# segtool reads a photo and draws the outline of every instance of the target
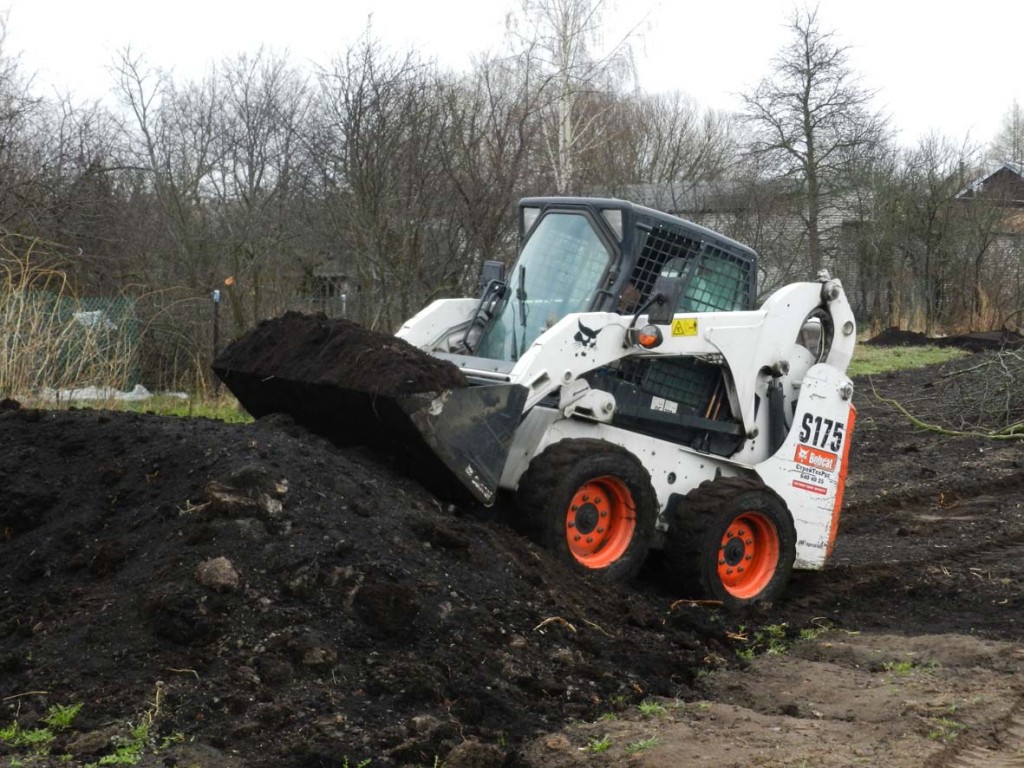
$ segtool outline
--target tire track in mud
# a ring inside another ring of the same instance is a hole
[[[980,479],[953,476],[946,478],[946,482],[936,483],[923,487],[909,488],[884,496],[873,498],[846,504],[842,514],[848,517],[866,515],[912,506],[932,504],[944,495],[953,494],[971,495],[976,494],[997,494],[1004,492],[1018,491],[1024,488],[1024,471],[1013,470],[1000,477]]]
[[[1007,723],[994,736],[996,747],[969,745],[958,751],[941,764],[941,768],[1024,768],[1024,713],[1019,702]]]
[[[907,632],[961,631],[965,626],[989,636],[1017,641],[1024,631],[1024,621],[1016,620],[1023,605],[1022,580],[1014,564],[1024,562],[1024,509],[1019,508],[1021,479],[1018,474],[984,485],[984,494],[966,500],[964,511],[935,505],[936,494],[965,484],[951,482],[922,495],[925,503],[891,506],[884,515],[862,515],[846,529],[841,525],[834,562],[821,572],[795,574],[787,598],[778,605],[780,613],[793,625],[823,617],[841,627],[880,627],[896,621]]]
[[[824,587],[829,596],[834,596],[872,590],[876,586],[890,583],[893,579],[906,580],[910,571],[923,565],[935,567],[940,569],[949,565],[937,564],[934,559],[924,554],[895,562],[873,563],[854,563],[839,565],[816,574],[806,574],[811,578],[815,578],[820,582],[808,598],[825,597],[821,592]],[[985,565],[995,563],[1024,562],[1024,529],[1009,535],[1004,535],[995,540],[979,541],[975,546],[956,550],[950,565],[964,566],[975,572],[984,570]]]

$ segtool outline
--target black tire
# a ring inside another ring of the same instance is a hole
[[[688,597],[720,601],[727,609],[738,609],[757,603],[774,601],[784,590],[790,577],[795,557],[796,535],[792,517],[782,499],[755,477],[722,477],[703,482],[683,498],[671,512],[665,546],[665,558],[678,588]]]
[[[620,584],[635,576],[647,556],[657,514],[657,500],[647,471],[631,453],[611,443],[594,439],[570,439],[551,445],[533,459],[520,480],[516,498],[516,525],[536,542],[575,569]]]

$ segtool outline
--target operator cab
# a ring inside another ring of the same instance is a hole
[[[756,293],[756,252],[704,227],[642,206],[611,198],[526,198],[519,203],[520,255],[505,284],[491,288],[489,317],[475,338],[466,338],[473,357],[514,363],[544,331],[569,314],[588,312],[615,312],[631,315],[653,299],[655,283],[667,268],[680,276],[683,288],[676,312],[729,311],[752,308]]]
[[[625,201],[593,198],[526,198],[519,205],[520,256],[505,280],[488,280],[475,323],[463,336],[465,356],[460,355],[463,366],[498,375],[509,370],[539,337],[561,319],[573,313],[612,312],[637,317],[668,297],[657,292],[671,284],[671,306],[655,307],[664,318],[679,312],[732,311],[752,308],[756,294],[756,252],[700,225]],[[611,393],[617,402],[613,424],[721,455],[730,455],[741,445],[745,435],[732,414],[724,379],[729,373],[719,364],[690,357],[654,357],[632,356],[592,372],[585,377],[592,387]]]

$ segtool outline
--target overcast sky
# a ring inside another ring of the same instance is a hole
[[[276,0],[9,0],[7,52],[20,54],[26,71],[36,73],[37,87],[71,91],[81,99],[99,98],[111,91],[109,66],[117,50],[129,44],[153,63],[186,78],[200,77],[212,61],[264,46],[290,53],[295,62],[324,64],[361,35],[372,12],[374,34],[398,51],[414,47],[449,68],[467,68],[474,53],[501,46],[505,15],[519,0]],[[957,140],[990,141],[1014,100],[1024,104],[1024,0],[822,0],[818,5],[823,28],[836,30],[838,40],[850,47],[850,60],[866,88],[878,89],[878,106],[891,115],[905,145],[933,130]],[[788,40],[785,23],[797,4],[789,0],[622,0],[609,16],[607,40],[646,17],[634,46],[642,89],[653,91],[683,90],[709,108],[736,109],[736,94],[750,89],[767,73],[770,59]]]

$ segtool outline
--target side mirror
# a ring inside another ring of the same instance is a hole
[[[505,266],[503,262],[492,260],[487,260],[482,263],[480,273],[479,281],[480,289],[484,289],[493,282],[505,282]]]
[[[662,274],[656,280],[653,293],[654,299],[649,309],[648,316],[648,323],[656,325],[671,325],[674,315],[682,297],[686,282],[682,276],[669,276]]]

